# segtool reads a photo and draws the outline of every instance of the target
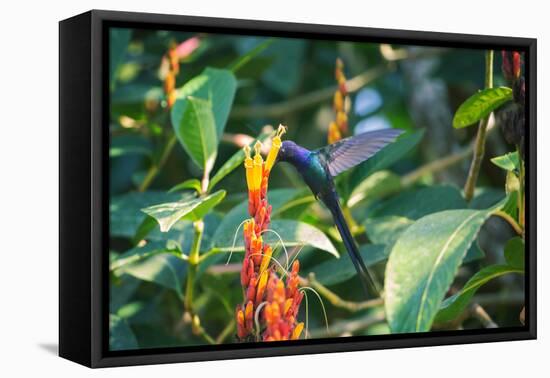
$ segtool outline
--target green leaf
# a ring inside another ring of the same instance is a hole
[[[393,215],[404,217],[415,220],[429,214],[445,210],[467,208],[467,205],[458,188],[451,186],[442,185],[440,186],[431,186],[400,193],[396,196],[385,201],[371,211],[370,217],[377,217]]]
[[[400,216],[381,216],[383,217],[370,218],[366,219],[364,223],[366,233],[369,239],[372,243],[386,245],[392,245],[397,239],[408,227],[414,223],[414,220]]]
[[[142,212],[141,209],[156,204],[167,202],[174,202],[187,200],[194,197],[189,193],[168,193],[161,191],[149,191],[141,193],[137,192],[132,192],[117,196],[112,197],[109,205],[110,213],[110,233],[111,237],[122,237],[131,239],[135,237],[137,231],[147,215]]]
[[[469,126],[487,117],[495,110],[505,103],[512,99],[512,89],[505,87],[500,87],[496,88],[488,88],[480,91],[470,97],[459,107],[454,116],[453,123],[453,128],[461,128]]]
[[[186,108],[186,98],[190,96],[211,102],[213,115],[214,115],[217,140],[219,141],[227,122],[231,108],[237,88],[237,80],[231,71],[222,69],[207,67],[202,73],[189,81],[183,87],[178,90],[178,97],[171,111],[171,119],[173,125],[180,125],[183,116]]]
[[[504,250],[504,255],[507,263],[512,267],[517,269],[524,270],[525,262],[525,248],[524,241],[520,236],[510,239],[506,244]]]
[[[155,243],[150,247],[135,248],[129,251],[122,256],[111,265],[117,275],[127,274],[144,281],[151,282],[175,291],[182,298],[182,290],[187,269],[187,264],[182,258],[180,253],[179,257],[175,251],[163,251],[160,244]]]
[[[168,193],[179,191],[181,190],[192,189],[199,193],[201,192],[201,182],[197,179],[188,179],[176,185],[169,189]]]
[[[393,332],[420,332],[429,330],[446,292],[449,288],[464,257],[474,241],[483,223],[494,212],[495,208],[484,210],[449,210],[431,214],[421,218],[403,232],[393,246],[386,268],[385,285],[386,294],[385,306],[388,322]]]
[[[353,189],[347,201],[347,206],[352,207],[363,201],[370,201],[384,197],[397,192],[401,189],[401,178],[397,175],[389,171],[379,171],[372,174],[367,177]]]
[[[135,336],[130,327],[125,319],[123,319],[116,315],[110,313],[109,318],[109,348],[111,351],[116,350],[125,350],[136,349],[139,347]]]
[[[155,219],[150,216],[146,216],[142,222],[139,226],[133,238],[132,239],[132,243],[134,246],[138,244],[141,240],[144,240],[149,233],[154,230],[157,225],[157,223]]]
[[[174,256],[182,258],[182,253],[178,250],[173,248],[169,243],[159,241],[147,242],[143,247],[134,247],[121,254],[110,263],[110,270],[115,271],[127,265],[161,254],[173,254]]]
[[[348,280],[352,278],[356,275],[356,271],[352,262],[347,253],[338,259],[331,259],[321,263],[308,270],[314,273],[317,280],[325,285],[334,285]],[[384,245],[368,244],[359,247],[360,253],[367,267],[371,266],[381,261],[385,260],[388,256],[389,250]]]
[[[491,162],[497,166],[505,170],[514,172],[519,170],[519,156],[517,151],[505,154],[491,159]]]
[[[112,91],[115,86],[115,81],[117,72],[120,64],[123,60],[125,56],[129,42],[130,42],[132,33],[132,29],[122,28],[109,28],[110,35],[109,46],[109,75],[110,87]]]
[[[405,217],[395,216],[383,216],[385,217],[369,218],[364,222],[365,230],[370,241],[375,244],[379,244],[388,246],[391,248],[395,242],[399,237],[408,227],[414,223],[414,220]],[[463,263],[465,263],[481,259],[485,257],[485,253],[482,251],[477,242],[474,242],[464,257]]]
[[[319,229],[309,224],[293,220],[273,220],[270,225],[269,230],[263,233],[263,240],[274,248],[282,241],[286,248],[297,246],[307,245],[327,252],[337,257],[340,255],[328,237]],[[230,233],[218,233],[217,231],[213,241],[213,248],[223,252],[238,251],[244,251],[244,241],[242,229],[235,234],[236,229]],[[235,241],[235,245],[233,249],[233,241]]]
[[[205,197],[200,197],[189,199],[185,199],[181,201],[161,204],[142,209],[142,211],[157,220],[160,226],[160,230],[163,232],[167,232],[177,222],[182,219],[186,219],[195,221],[201,219],[224,198],[226,193],[223,189]]]
[[[174,130],[182,146],[198,167],[202,169],[208,174],[211,170],[214,164],[217,153],[217,145],[216,126],[211,102],[202,99],[189,96],[188,98],[177,100],[183,108],[182,115],[178,123],[173,123]]]
[[[446,322],[452,320],[462,313],[478,289],[487,282],[500,276],[511,273],[523,273],[523,270],[512,267],[508,265],[493,265],[485,268],[476,273],[465,285],[461,291],[454,295],[445,299],[441,305],[436,317],[435,321],[440,322]]]
[[[374,172],[377,171],[389,168],[415,148],[422,139],[424,134],[424,128],[410,133],[403,134],[394,142],[386,146],[373,156],[353,169],[349,182],[352,189],[358,186],[366,178]]]

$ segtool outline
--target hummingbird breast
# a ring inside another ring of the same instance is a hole
[[[318,198],[320,198],[334,190],[334,186],[332,178],[328,172],[327,167],[317,153],[311,153],[308,159],[307,167],[300,172],[304,179],[304,180],[311,190],[314,195]]]

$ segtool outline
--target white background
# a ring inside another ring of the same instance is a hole
[[[51,1],[4,0],[1,5],[0,62],[0,202],[0,237],[0,377],[55,375],[59,376],[186,377],[200,376],[237,377],[343,376],[352,375],[367,377],[421,376],[426,377],[499,377],[548,376],[550,352],[547,297],[550,272],[548,265],[549,243],[545,236],[550,224],[545,215],[549,213],[547,164],[549,160],[548,92],[542,90],[550,87],[548,71],[549,14],[544,1],[483,1],[479,0],[425,1],[417,0],[355,1],[347,0],[306,2],[281,0],[231,1],[190,0],[75,1],[57,4]],[[513,342],[292,357],[90,370],[55,356],[57,340],[58,185],[58,21],[92,8],[332,24],[435,31],[538,37],[538,136],[539,250],[538,295],[539,341]]]

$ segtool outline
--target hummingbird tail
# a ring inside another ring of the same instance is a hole
[[[360,254],[344,216],[338,200],[335,197],[331,204],[327,204],[333,216],[337,228],[341,236],[345,246],[357,272],[364,290],[367,295],[368,296],[380,297],[378,286],[372,276],[365,264]]]

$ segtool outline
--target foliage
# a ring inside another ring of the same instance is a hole
[[[305,296],[297,321],[306,325],[301,337],[413,332],[426,332],[434,329],[479,328],[483,324],[469,308],[489,296],[492,300],[486,310],[498,326],[517,326],[522,303],[510,301],[505,294],[524,294],[521,278],[525,271],[525,166],[518,146],[505,146],[498,138],[483,140],[488,164],[482,164],[475,181],[475,195],[470,201],[461,188],[470,176],[469,162],[475,155],[470,146],[477,138],[473,125],[516,98],[512,86],[472,90],[481,86],[483,51],[466,50],[459,52],[426,48],[427,57],[417,56],[414,49],[393,46],[402,58],[389,64],[386,50],[373,43],[355,43],[341,46],[339,42],[183,33],[168,31],[114,29],[111,35],[110,66],[111,113],[110,122],[110,347],[114,350],[236,342],[235,307],[244,301],[240,276],[245,247],[242,222],[251,217],[243,147],[264,141],[264,154],[270,147],[274,124],[288,125],[286,138],[313,150],[326,144],[328,127],[337,112],[342,132],[356,133],[374,126],[401,128],[407,131],[373,157],[335,178],[345,217],[366,264],[383,287],[382,298],[366,298],[329,212],[320,204],[291,167],[277,162],[270,175],[267,197],[271,209],[269,229],[261,234],[264,243],[273,247],[273,268],[284,278],[297,256],[301,267],[293,273]],[[435,82],[441,83],[452,97],[423,109],[417,97]],[[440,67],[429,74],[415,65],[424,59]],[[334,87],[334,64],[340,53],[338,88]],[[506,84],[510,77],[495,73],[495,83]],[[440,115],[461,102],[453,116]],[[350,69],[341,62],[351,60]],[[500,156],[494,151],[509,151]]]

